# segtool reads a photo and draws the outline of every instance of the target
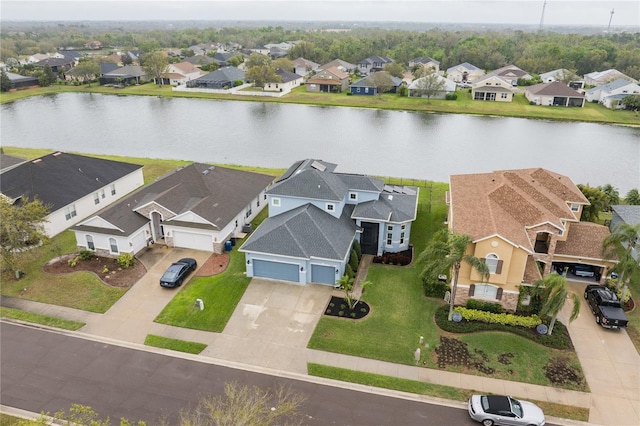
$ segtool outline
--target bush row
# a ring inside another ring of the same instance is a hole
[[[482,311],[491,312],[497,314],[503,313],[503,309],[501,304],[493,302],[486,302],[481,300],[475,299],[468,299],[466,304],[466,308],[474,310],[478,310]]]
[[[521,316],[505,313],[496,313],[473,309],[469,309],[461,307],[457,307],[453,310],[460,313],[465,320],[472,321],[479,321],[494,324],[499,324],[529,328],[534,328],[543,322],[537,315],[527,316]]]

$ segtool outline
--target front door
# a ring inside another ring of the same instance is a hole
[[[363,222],[362,221],[361,226],[363,228],[363,232],[361,235],[361,248],[363,254],[377,255],[378,248],[378,244],[379,224],[375,223]]]
[[[161,214],[155,211],[151,213],[151,226],[153,235],[153,239],[156,243],[164,240],[164,230],[161,224],[162,220]]]

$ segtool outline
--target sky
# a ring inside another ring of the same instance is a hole
[[[303,21],[383,21],[441,23],[487,23],[539,25],[544,12],[543,25],[590,25],[608,27],[611,18],[611,28],[618,26],[640,26],[640,0],[545,0],[521,0],[399,0],[395,1],[373,0],[354,0],[350,1],[334,0],[239,0],[229,1],[207,0],[181,0],[165,1],[143,0],[126,1],[114,0],[80,0],[70,1],[48,0],[40,1],[18,0],[0,0],[0,21],[16,21],[133,20],[137,21],[152,20],[178,21],[183,20],[219,20],[247,21],[258,20]]]

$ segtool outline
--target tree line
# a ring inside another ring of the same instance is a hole
[[[371,55],[387,56],[405,65],[413,58],[426,56],[438,60],[443,71],[464,61],[486,70],[492,70],[508,64],[513,64],[530,73],[538,74],[565,67],[579,75],[613,68],[635,79],[640,79],[640,33],[622,33],[597,35],[567,34],[541,31],[537,32],[513,31],[452,31],[436,29],[425,31],[389,30],[374,28],[361,28],[343,32],[313,31],[270,26],[254,28],[197,28],[174,30],[141,30],[135,31],[119,29],[101,32],[94,32],[76,27],[44,28],[27,32],[0,31],[0,60],[54,51],[59,47],[82,48],[86,43],[95,40],[100,41],[105,49],[139,49],[148,52],[162,48],[183,49],[203,43],[239,44],[246,49],[272,43],[291,41],[296,43],[287,55],[291,59],[302,57],[321,64],[338,58],[354,64]]]

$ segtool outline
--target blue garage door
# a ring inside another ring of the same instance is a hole
[[[253,276],[258,277],[267,278],[297,282],[299,282],[299,265],[283,263],[260,260],[253,260]]]
[[[336,279],[335,268],[331,266],[311,265],[311,281],[315,283],[319,283],[326,284],[335,285]]]

